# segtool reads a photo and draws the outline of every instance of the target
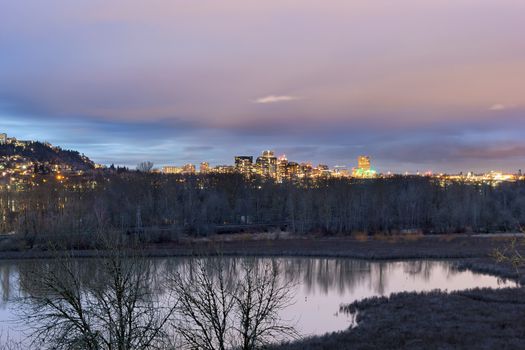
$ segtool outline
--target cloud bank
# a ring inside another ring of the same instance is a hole
[[[23,138],[32,137],[80,149],[100,162],[130,164],[150,155],[159,164],[206,160],[216,163],[230,163],[235,152],[254,154],[269,147],[292,158],[352,165],[360,152],[370,154],[380,169],[405,171],[434,164],[444,170],[493,167],[512,170],[525,164],[525,155],[521,155],[522,136],[516,133],[524,127],[525,49],[523,42],[525,3],[520,1],[446,0],[379,2],[364,0],[335,0],[328,5],[320,1],[276,0],[249,2],[238,0],[188,2],[180,0],[128,0],[28,1],[5,0],[0,15],[0,129]],[[471,156],[496,153],[498,157]],[[485,150],[515,150],[489,152]]]

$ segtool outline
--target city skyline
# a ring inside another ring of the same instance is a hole
[[[492,179],[503,181],[522,179],[523,175],[521,168],[513,172],[507,172],[499,170],[481,171],[461,171],[454,173],[447,173],[446,171],[418,170],[413,172],[378,171],[370,155],[360,154],[352,164],[329,165],[325,162],[316,163],[297,159],[289,159],[286,154],[277,155],[273,150],[267,149],[262,151],[258,157],[246,154],[232,156],[234,163],[226,162],[219,164],[211,164],[207,160],[194,161],[183,164],[176,164],[172,163],[159,165],[147,160],[129,167],[131,170],[146,167],[151,170],[167,174],[224,173],[241,173],[246,176],[251,177],[255,175],[274,178],[280,181],[286,178],[309,177],[312,173],[314,177],[326,175],[339,177],[372,178],[395,175],[448,176],[459,179],[469,178],[472,180],[476,178],[481,180]],[[64,150],[60,145],[54,145],[48,141],[34,140],[23,140],[0,131],[0,145],[8,144],[24,148],[31,147],[32,144],[39,143],[45,147],[58,150]],[[79,151],[80,157],[97,168],[107,168],[115,166],[121,166],[117,161],[110,164],[101,164],[92,161],[89,156]],[[19,163],[15,170],[20,171],[20,162],[24,163],[25,158],[15,154],[15,163]],[[23,168],[30,169],[35,165],[27,165]],[[60,174],[61,166],[56,163],[57,168]],[[25,175],[29,174],[29,171],[22,170]],[[71,149],[70,151],[77,152],[77,150]],[[3,160],[9,162],[8,158]]]
[[[209,1],[191,4],[181,1],[81,1],[73,3],[56,0],[43,3],[33,0],[22,3],[11,1],[4,4],[0,17],[0,128],[22,139],[40,139],[88,154],[96,163],[132,166],[149,159],[159,166],[205,161],[215,164],[230,163],[232,154],[258,154],[263,149],[271,148],[302,160],[333,165],[350,165],[359,154],[371,154],[379,171],[411,172],[432,170],[447,172],[499,170],[512,173],[525,166],[525,142],[523,138],[525,103],[524,96],[525,46],[523,42],[525,3],[513,0],[402,1],[378,4],[363,0],[323,2],[290,0],[249,3],[238,0],[227,0],[219,4]]]

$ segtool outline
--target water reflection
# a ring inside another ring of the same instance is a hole
[[[436,289],[449,290],[458,290],[479,287],[499,287],[514,286],[510,281],[503,281],[491,276],[465,271],[457,271],[451,262],[422,260],[403,262],[372,262],[360,260],[325,258],[278,258],[277,260],[285,278],[296,282],[295,303],[284,311],[283,319],[297,320],[297,328],[303,334],[317,334],[344,329],[350,325],[350,316],[338,313],[339,306],[367,297],[381,295],[404,291],[423,291]],[[0,331],[7,326],[12,332],[17,308],[15,298],[31,291],[26,286],[31,286],[28,271],[56,268],[54,261],[0,261]],[[169,272],[178,271],[191,274],[192,258],[151,258],[143,266],[150,271],[150,288],[160,295],[165,293],[163,280]],[[87,259],[80,259],[75,262],[84,281],[103,280],[97,260]],[[231,278],[235,278],[237,269],[243,258],[235,258],[225,257]]]
[[[359,286],[366,284],[370,290],[379,295],[383,295],[388,289],[389,283],[396,281],[391,281],[396,274],[400,272],[406,276],[426,282],[431,280],[433,273],[444,274],[448,278],[463,273],[453,268],[452,263],[439,261],[380,262],[372,262],[360,260],[342,259],[322,259],[298,258],[296,259],[283,259],[283,267],[288,278],[300,281],[307,292],[329,294],[336,292],[341,295],[351,292]]]

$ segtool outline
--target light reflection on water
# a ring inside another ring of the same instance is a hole
[[[497,288],[514,286],[514,282],[502,280],[492,276],[466,271],[458,271],[451,262],[422,260],[389,262],[373,262],[360,260],[327,258],[276,258],[285,278],[296,282],[295,303],[282,312],[282,317],[295,323],[298,330],[302,335],[321,334],[345,329],[351,325],[352,316],[339,312],[340,304],[346,304],[368,297],[385,295],[405,291],[428,291],[436,289],[452,291],[480,287],[490,287]],[[22,292],[19,288],[19,279],[24,277],[24,271],[33,264],[46,264],[46,261],[0,261],[0,332],[8,332],[18,339],[20,330],[16,318],[17,310],[20,306],[15,300]],[[191,260],[186,258],[164,258],[151,260],[159,284],[166,272],[175,269],[186,269]],[[94,260],[85,259],[78,262],[83,266],[87,278],[93,277],[97,270]],[[243,258],[227,258],[234,264]]]

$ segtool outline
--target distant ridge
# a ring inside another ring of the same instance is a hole
[[[29,161],[42,164],[44,163],[62,165],[66,165],[73,170],[80,171],[85,171],[95,169],[95,163],[85,156],[77,151],[71,150],[63,150],[62,148],[54,146],[48,143],[44,143],[36,141],[19,141],[16,142],[0,144],[0,158],[11,158],[17,156],[24,158]]]

